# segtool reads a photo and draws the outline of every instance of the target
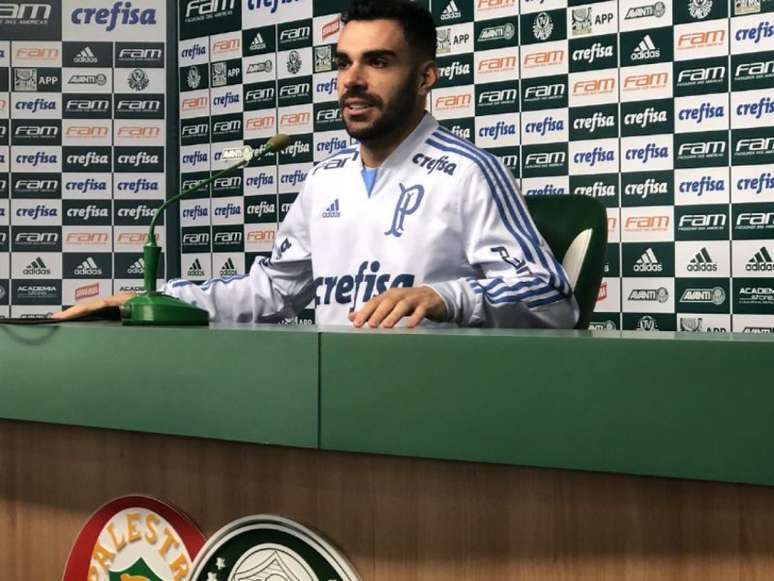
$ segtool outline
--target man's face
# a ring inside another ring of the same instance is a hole
[[[417,109],[422,106],[419,96],[418,79],[418,66],[414,59],[399,24],[393,20],[349,21],[340,34],[337,49],[338,82],[337,87],[343,121],[350,136],[364,142],[379,139],[399,131],[406,123],[410,123]]]

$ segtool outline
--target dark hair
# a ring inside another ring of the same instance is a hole
[[[431,13],[411,0],[353,0],[351,6],[342,16],[342,23],[346,24],[351,21],[364,21],[380,19],[394,20],[399,23],[409,46],[414,47],[421,56],[427,59],[435,60],[437,47],[436,28]]]

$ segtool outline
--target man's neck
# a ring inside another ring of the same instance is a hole
[[[373,168],[380,167],[383,163],[392,153],[417,127],[424,117],[426,109],[422,108],[413,115],[410,122],[405,124],[394,133],[387,136],[382,139],[365,142],[361,142],[360,147],[360,153],[363,164],[369,168]]]

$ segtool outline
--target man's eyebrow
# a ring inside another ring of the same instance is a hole
[[[393,58],[397,57],[397,52],[387,49],[379,49],[377,50],[366,51],[363,55],[363,58],[382,58],[389,57]],[[335,58],[340,59],[350,59],[349,55],[344,52],[337,51],[335,54]]]

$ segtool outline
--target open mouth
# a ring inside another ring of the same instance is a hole
[[[372,103],[364,101],[357,101],[353,100],[345,102],[344,110],[351,115],[362,115],[371,111],[375,107]]]

